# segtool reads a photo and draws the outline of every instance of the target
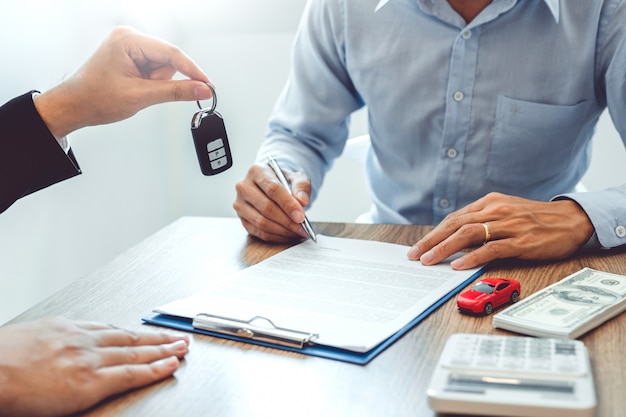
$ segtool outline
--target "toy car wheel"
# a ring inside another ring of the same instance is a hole
[[[517,303],[515,302],[519,301],[519,293],[518,291],[514,291],[511,295],[510,299],[511,303]]]
[[[492,313],[493,311],[493,305],[491,303],[487,303],[484,308],[484,311],[485,315],[488,315]]]

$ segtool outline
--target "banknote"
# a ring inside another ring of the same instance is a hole
[[[494,315],[493,320],[494,327],[505,329],[534,336],[576,338],[618,314],[626,309],[626,276],[596,270],[589,268],[585,268],[521,300],[517,303]]]

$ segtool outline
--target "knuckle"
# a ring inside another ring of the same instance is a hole
[[[167,47],[168,51],[168,56],[169,56],[177,58],[183,56],[184,54],[180,48],[175,45],[167,43],[166,49]]]
[[[129,365],[125,365],[123,368],[123,378],[125,382],[124,385],[131,387],[131,386],[135,386],[139,377],[137,370],[133,367]],[[154,374],[156,372],[151,368],[152,373]]]
[[[486,242],[482,247],[485,251],[489,253],[491,259],[498,259],[501,257],[502,251],[502,242],[501,242],[497,240]]]
[[[89,355],[85,355],[77,356],[75,355],[71,357],[71,363],[66,363],[67,367],[71,369],[73,377],[66,382],[73,383],[78,387],[82,386],[91,382],[97,377],[97,373],[98,368],[94,360],[90,359]]]
[[[235,187],[236,193],[239,195],[241,195],[245,193],[247,189],[247,185],[245,181],[246,180],[241,180],[237,182],[236,181]]]
[[[264,241],[271,241],[271,235],[268,233],[260,229],[256,235],[258,238]]]
[[[466,208],[471,212],[477,212],[481,210],[484,204],[484,203],[487,199],[487,197],[483,197],[483,198],[472,202],[468,204]]]
[[[526,233],[515,236],[515,239],[521,247],[528,247],[532,246],[537,243],[537,233]]]
[[[245,217],[245,204],[243,203],[238,199],[237,199],[233,202],[232,207],[233,209],[241,220]]]
[[[431,236],[427,235],[428,236],[425,236],[417,242],[418,247],[420,247],[420,249],[427,247],[430,248],[434,246],[436,244],[435,243]]]
[[[435,253],[441,256],[444,254],[450,253],[452,251],[451,244],[449,241],[445,240],[441,242],[434,248]],[[456,252],[456,250],[453,251]]]
[[[474,237],[476,234],[476,228],[471,225],[469,225],[465,224],[465,225],[460,226],[458,230],[457,231],[458,234],[465,239],[468,239],[475,240]],[[480,228],[481,234],[483,229],[481,225],[481,230]]]
[[[253,229],[250,233],[252,235],[264,241],[273,241],[277,238],[265,230],[262,226],[259,226],[254,228]],[[263,223],[268,223],[264,221]]]
[[[156,346],[156,351],[159,358],[165,358],[170,356],[174,356],[177,354],[176,353],[172,347],[172,346],[168,344],[169,345],[162,345]]]
[[[249,235],[259,237],[259,233],[256,228],[252,223],[247,220],[243,218],[241,218],[241,223],[244,228],[248,233]]]
[[[278,182],[268,178],[266,178],[263,182],[263,188],[265,189],[268,194],[272,195],[276,193],[278,191],[284,187],[279,183]]]
[[[137,333],[129,329],[124,329],[116,328],[121,331],[122,331],[128,340],[127,344],[131,346],[135,346],[141,343],[141,336]]]
[[[491,192],[489,192],[485,197],[486,200],[497,200],[503,197],[504,196],[502,193],[493,191]]]
[[[125,356],[128,363],[136,363],[140,362],[140,356],[138,351],[137,350],[130,347],[125,347],[124,352]]]
[[[266,177],[265,173],[265,169],[263,165],[259,163],[254,163],[249,169],[247,173],[246,178],[247,179],[261,178]]]
[[[454,215],[448,215],[442,222],[441,224],[446,231],[455,231],[462,227],[463,225],[460,218],[458,216]]]
[[[118,26],[117,26],[111,31],[110,36],[111,39],[118,39],[122,37],[127,36],[132,33],[131,29],[127,26],[122,25]]]
[[[474,250],[464,255],[465,260],[467,265],[471,267],[472,266],[480,264],[481,262],[480,258],[476,252],[479,250]]]
[[[253,221],[253,224],[259,229],[262,234],[266,234],[263,231],[267,229],[267,228],[270,224],[270,220],[266,217],[265,218],[264,214],[262,210],[260,211],[262,215],[257,215]],[[271,209],[267,210],[271,212]]]
[[[185,97],[184,98],[184,93],[182,89],[182,85],[179,83],[173,83],[171,87],[171,94],[170,92],[173,101],[182,101]]]

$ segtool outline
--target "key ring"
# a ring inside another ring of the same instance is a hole
[[[196,101],[197,104],[199,108],[202,113],[207,112],[210,114],[213,113],[216,107],[217,103],[216,93],[214,88],[208,83],[204,83],[208,86],[212,93],[212,105],[208,112],[206,107],[202,107],[199,101]]]

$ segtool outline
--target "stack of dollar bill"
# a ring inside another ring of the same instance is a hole
[[[527,297],[497,314],[493,318],[493,327],[500,328],[532,336],[545,337],[557,337],[574,339],[617,315],[626,309],[626,276],[608,273],[588,268],[585,268]]]

